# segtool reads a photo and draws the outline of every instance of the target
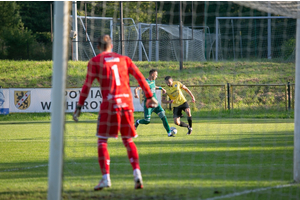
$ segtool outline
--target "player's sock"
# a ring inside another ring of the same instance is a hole
[[[139,120],[136,120],[135,125],[134,123],[135,128],[136,130],[139,125]]]
[[[192,128],[192,115],[191,117],[187,117],[188,123],[190,128]]]
[[[123,143],[127,150],[128,157],[132,166],[133,170],[138,169],[140,169],[139,162],[138,152],[135,144],[131,138],[122,138]]]
[[[150,122],[150,120],[142,119],[140,121],[139,119],[139,124],[149,124]]]
[[[141,173],[140,169],[134,169],[133,171],[133,175],[136,176],[140,176],[141,174]]]
[[[179,125],[179,126],[184,127],[186,127],[187,129],[188,126],[189,125],[181,121]]]
[[[110,158],[109,153],[107,149],[107,139],[100,139],[99,137],[98,142],[98,160],[100,167],[101,171],[103,175],[111,173],[110,172]]]
[[[161,119],[163,123],[163,125],[168,134],[171,133],[170,126],[169,125],[166,117],[164,117]]]
[[[110,180],[110,174],[104,174],[102,177],[103,179]]]

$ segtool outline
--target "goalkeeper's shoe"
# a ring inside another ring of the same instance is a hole
[[[190,127],[188,127],[188,130],[187,135],[191,135],[192,131],[192,128]]]
[[[104,179],[102,178],[97,186],[94,187],[94,189],[95,191],[100,190],[101,190],[105,187],[111,187],[111,180],[109,179]]]
[[[134,175],[135,189],[143,189],[143,183],[141,173],[139,169],[134,170],[134,174],[133,172]]]
[[[135,125],[134,123],[135,128],[136,130],[139,124],[139,120],[136,120]]]

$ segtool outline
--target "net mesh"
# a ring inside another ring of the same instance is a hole
[[[237,1],[233,3],[239,4],[243,6],[252,8],[253,9],[259,10],[263,12],[267,12],[271,13],[275,15],[280,15],[290,17],[295,19],[300,17],[299,8],[299,3],[296,1],[247,1],[239,2]]]
[[[97,48],[97,40],[101,35],[106,34],[110,35],[113,41],[114,46],[113,48],[114,52],[121,53],[120,31],[120,27],[119,22],[114,22],[113,18],[103,17],[90,17],[78,16],[78,46],[78,54],[79,60],[84,60],[84,61],[88,60],[99,53],[99,51]],[[138,35],[136,27],[132,19],[123,19],[127,22],[124,28],[124,35],[125,55],[126,55],[132,58],[136,54],[137,44]]]
[[[124,38],[125,54],[135,61],[145,61],[137,64],[146,78],[150,69],[158,68],[157,86],[167,87],[164,81],[164,76],[171,75],[175,81],[180,81],[187,86],[197,100],[194,104],[187,91],[183,91],[191,110],[193,122],[193,135],[187,135],[187,129],[176,125],[173,118],[173,112],[169,104],[162,103],[170,127],[176,127],[178,132],[174,138],[168,137],[160,117],[152,112],[151,123],[147,125],[140,124],[137,129],[139,137],[134,139],[138,149],[145,190],[138,192],[133,192],[134,185],[131,165],[121,139],[108,141],[112,187],[103,189],[100,193],[92,191],[102,177],[98,164],[96,128],[97,113],[88,114],[79,119],[81,123],[66,123],[66,149],[64,165],[64,195],[69,199],[90,199],[94,198],[117,199],[246,199],[289,199],[298,200],[300,195],[299,184],[292,183],[293,165],[293,120],[294,98],[294,65],[295,55],[296,13],[297,2],[194,2],[195,23],[183,25],[183,71],[178,70],[180,61],[179,24],[178,18],[179,8],[177,2],[158,2],[158,19],[156,24],[155,6],[148,2],[128,2],[124,7],[124,15],[129,18],[124,19]],[[110,34],[114,43],[113,51],[121,54],[119,7],[115,4],[96,3],[90,6],[87,13],[90,17],[78,16],[79,38],[79,59],[86,61],[98,53],[96,39],[103,34]],[[183,5],[185,19],[189,18],[192,11],[191,4],[187,3]],[[267,12],[288,17],[277,19],[255,18],[268,16]],[[144,118],[144,112],[135,112],[135,120]],[[188,123],[188,116],[184,112],[181,121]],[[268,41],[271,38],[271,54],[269,54]],[[214,62],[217,49],[219,62]],[[243,16],[254,17],[247,19],[236,19]],[[271,37],[268,34],[268,25],[271,31]],[[219,25],[217,30],[216,23],[217,16]],[[138,85],[130,78],[132,85]],[[232,17],[224,20],[220,17]],[[280,68],[283,64],[287,69]],[[139,15],[134,17],[133,12]],[[216,48],[217,38],[219,42]],[[80,13],[85,10],[81,8]]]
[[[296,20],[292,18],[273,18],[269,19],[261,17],[248,17],[248,19],[236,17],[227,17],[226,19],[220,18],[217,21],[219,28],[218,32],[220,37],[218,37],[220,44],[218,49],[219,53],[219,59],[223,60],[248,59],[258,59],[269,58],[278,59],[284,61],[292,61],[292,55],[295,48]]]
[[[129,56],[132,60],[163,61],[180,61],[179,29],[178,25],[159,24],[158,26],[151,24],[135,24],[133,19],[125,19],[124,32],[124,37],[125,55]],[[79,46],[78,49],[79,53],[78,54],[79,60],[87,60],[99,53],[97,46],[97,38],[103,34],[109,34],[113,41],[114,46],[113,48],[114,52],[121,54],[120,27],[120,22],[114,22],[113,18],[97,17],[90,17],[78,16],[78,42]],[[182,38],[184,39],[183,44],[184,54],[183,61],[205,61],[205,39],[204,28],[198,29],[193,29],[189,27],[183,27],[183,33]],[[207,45],[211,45],[211,40],[208,40],[209,44]],[[156,27],[158,27],[158,31],[156,31]]]
[[[180,38],[178,25],[168,25],[158,24],[156,27],[156,24],[141,24],[141,29],[143,44],[143,49],[144,55],[148,61],[180,61],[180,49],[179,38]],[[204,33],[203,29],[193,29],[189,27],[183,27],[183,33],[182,37],[184,40],[183,44],[184,54],[183,61],[205,61],[204,43],[205,39]],[[158,36],[155,35],[158,34]]]

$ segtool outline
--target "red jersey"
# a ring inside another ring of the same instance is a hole
[[[103,52],[89,60],[86,78],[80,94],[78,105],[84,105],[84,102],[87,97],[91,87],[94,79],[97,79],[100,85],[100,89],[102,94],[103,100],[100,107],[101,112],[102,111],[134,110],[134,107],[132,101],[132,95],[129,83],[129,74],[133,75],[145,93],[146,98],[151,98],[153,95],[151,91],[149,86],[144,77],[137,67],[132,61],[129,57],[125,56],[112,52]]]

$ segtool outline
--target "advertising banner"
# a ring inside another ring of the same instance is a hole
[[[0,114],[5,114],[3,115],[9,114],[9,91],[8,89],[4,89],[0,88]]]
[[[26,113],[47,112],[51,112],[51,98],[56,98],[51,96],[51,88],[12,88],[1,90],[0,95],[0,105],[1,105],[2,101],[3,108],[0,106],[1,112],[0,114],[4,114],[4,112],[17,113]],[[85,103],[84,107],[82,108],[82,112],[99,112],[101,101],[102,103],[102,95],[100,89],[97,87],[92,87],[90,91]],[[76,105],[78,101],[81,88],[70,88],[65,91],[66,106],[65,104],[65,112],[74,112]],[[141,104],[139,99],[134,98],[134,87],[131,88],[133,98],[133,102],[135,111],[143,111],[143,108]],[[161,102],[161,91],[157,91],[156,94],[159,102]]]

